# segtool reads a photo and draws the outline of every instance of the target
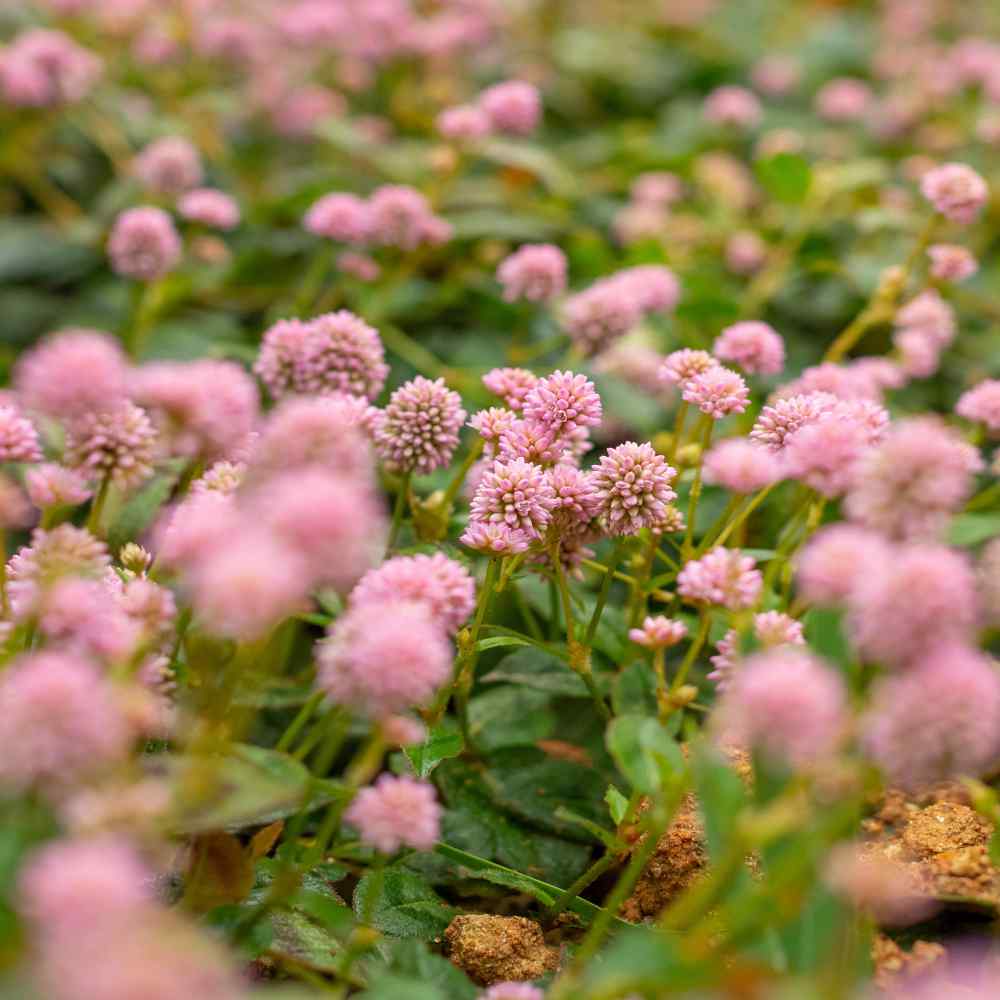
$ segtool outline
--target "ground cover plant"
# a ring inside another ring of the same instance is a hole
[[[991,998],[1000,995],[994,944],[1000,901],[1000,419],[1000,167],[1000,12],[991,2],[715,0],[6,0],[0,11],[0,528],[0,1000],[292,1000],[328,996],[386,1000],[629,1000],[637,998]]]

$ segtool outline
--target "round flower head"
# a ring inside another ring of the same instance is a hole
[[[886,390],[902,388],[906,381],[905,376],[896,362],[884,357],[862,357],[851,361],[848,367],[854,379],[867,384],[864,395],[871,400],[880,400]]]
[[[438,133],[447,139],[458,140],[470,140],[479,139],[489,135],[492,129],[492,123],[488,114],[481,107],[471,104],[464,104],[445,109],[437,116],[435,124]]]
[[[564,293],[567,281],[567,260],[562,250],[551,244],[525,245],[503,260],[497,270],[497,279],[504,289],[503,296],[506,301],[511,302],[521,299],[533,302],[549,301]]]
[[[7,476],[0,474],[0,531],[13,529],[17,530],[28,527],[34,521],[32,506],[18,484]]]
[[[520,982],[501,982],[491,986],[481,994],[478,1000],[544,1000],[544,991],[528,983]]]
[[[22,356],[14,371],[15,390],[27,409],[61,419],[70,419],[97,411],[116,408],[125,400],[127,383],[127,361],[117,341],[105,333],[91,330],[75,329],[52,334]]]
[[[370,234],[371,226],[369,210],[367,204],[360,198],[353,194],[336,192],[324,196],[312,205],[303,219],[303,224],[306,230],[315,235],[340,242],[355,245],[362,245],[366,243]]]
[[[751,440],[776,452],[783,449],[791,435],[803,427],[818,420],[836,406],[837,398],[827,392],[811,392],[780,398],[762,409],[750,432]]]
[[[337,392],[373,399],[381,392],[389,369],[384,359],[384,350],[377,331],[351,312],[342,310],[317,317],[311,321],[287,320],[278,322],[265,333],[254,370],[276,400],[290,393],[308,395]]]
[[[514,368],[496,368],[485,374],[482,378],[483,384],[488,391],[501,398],[511,410],[518,411],[522,410],[524,399],[538,381],[538,376],[526,369]]]
[[[964,554],[940,545],[905,545],[895,551],[893,558],[877,566],[870,562],[865,567],[866,573],[858,577],[849,595],[848,632],[855,646],[865,659],[893,666],[904,666],[916,660],[931,646],[946,642],[961,643],[969,639],[977,623],[979,609],[974,570]]]
[[[149,205],[125,211],[117,217],[109,236],[107,248],[113,270],[121,276],[144,282],[156,281],[175,269],[182,259],[182,244],[171,217],[161,209]]]
[[[723,606],[734,611],[752,607],[759,599],[763,584],[762,577],[753,559],[743,555],[738,551],[719,546],[709,552],[699,560],[690,560],[683,568],[677,578],[677,593],[689,602]]]
[[[677,497],[671,485],[677,473],[649,443],[626,442],[606,452],[591,471],[600,501],[600,510],[609,534],[618,536],[638,534],[644,527],[660,531],[668,517],[668,503]]]
[[[319,666],[317,683],[335,703],[357,709],[374,718],[400,713],[429,702],[451,673],[452,649],[443,631],[426,603],[396,599],[384,602],[353,605],[331,625],[328,639],[319,645],[317,655]]]
[[[978,263],[974,255],[966,248],[960,245],[950,244],[935,244],[927,248],[927,253],[930,263],[931,274],[936,280],[956,283],[964,281],[975,274],[978,269]]]
[[[680,283],[672,271],[660,265],[641,265],[617,272],[610,280],[622,287],[633,296],[641,311],[645,313],[669,312],[675,308],[680,298]]]
[[[178,195],[199,185],[203,177],[203,170],[199,153],[189,141],[181,137],[167,137],[155,141],[146,146],[134,162],[134,171],[141,184],[150,191],[166,195]]]
[[[559,463],[575,464],[579,457],[590,449],[589,433],[586,427],[573,427],[560,435],[554,434],[543,424],[535,421],[516,419],[500,432],[497,450],[500,458],[505,461],[520,458],[533,464],[547,467]]]
[[[240,220],[240,208],[232,197],[224,192],[209,188],[198,188],[185,193],[178,201],[178,210],[181,216],[190,221],[200,223],[210,228],[228,231],[238,227]]]
[[[706,482],[718,485],[732,492],[743,494],[753,493],[777,482],[783,475],[780,462],[772,452],[747,438],[729,438],[718,443],[704,455],[703,475]]]
[[[483,475],[470,506],[470,523],[481,522],[506,524],[511,530],[521,530],[528,538],[535,539],[544,535],[557,504],[557,497],[543,468],[515,457],[512,461],[496,461]]]
[[[760,102],[753,92],[743,87],[727,85],[718,87],[709,94],[704,103],[703,112],[707,120],[715,124],[743,128],[751,128],[759,123],[762,113]]]
[[[796,560],[796,578],[798,590],[802,598],[810,604],[838,604],[847,600],[860,580],[870,572],[876,572],[879,565],[892,558],[891,547],[880,535],[853,525],[841,523],[824,527],[810,538]]]
[[[569,297],[563,308],[562,323],[575,345],[588,355],[598,353],[629,332],[640,320],[642,310],[631,288],[625,283],[609,278],[595,283],[588,288]]]
[[[715,419],[720,419],[732,413],[742,413],[749,404],[749,391],[743,378],[735,372],[720,365],[717,365],[687,381],[682,390],[682,397],[686,403],[695,405],[703,413]]]
[[[805,645],[803,625],[786,614],[776,611],[760,612],[754,616],[754,633],[761,645],[768,648],[781,645]]]
[[[127,752],[131,737],[112,690],[93,666],[68,654],[45,652],[25,656],[7,669],[0,680],[0,735],[6,749],[0,764],[0,783],[12,791],[23,792],[35,786],[57,792],[121,759]]]
[[[502,436],[510,431],[519,421],[515,411],[500,407],[492,407],[488,409],[479,411],[470,418],[468,425],[475,429],[485,443],[487,454],[494,455]]]
[[[76,103],[84,99],[96,83],[102,72],[102,61],[87,49],[78,45],[67,35],[60,31],[34,29],[23,32],[6,48],[0,61],[0,91],[7,102],[15,106],[50,107]]]
[[[860,80],[851,78],[839,78],[827,82],[816,95],[816,109],[822,118],[832,121],[847,121],[858,120],[864,116],[872,101],[873,95],[867,84]]]
[[[544,428],[545,432],[554,438],[565,436],[578,428],[597,427],[602,418],[602,402],[593,384],[585,375],[568,372],[557,371],[537,381],[524,399],[523,412],[525,418]]]
[[[502,556],[513,555],[525,552],[530,546],[531,540],[523,530],[511,527],[503,522],[470,521],[460,538],[461,543],[470,548],[492,556]]]
[[[542,113],[541,98],[537,89],[532,85],[522,81],[510,80],[489,87],[480,94],[478,104],[488,117],[495,130],[518,135],[528,135],[535,131],[540,121]]]
[[[434,785],[406,776],[398,777],[383,773],[373,785],[359,791],[344,815],[345,822],[357,829],[363,843],[385,854],[393,854],[404,846],[423,851],[430,851],[440,836],[441,807],[437,801]]]
[[[724,254],[727,269],[737,275],[751,275],[760,269],[766,261],[768,249],[764,240],[755,231],[746,230],[733,233],[726,242]]]
[[[66,434],[65,460],[68,466],[97,481],[110,477],[116,486],[123,491],[134,490],[152,476],[157,455],[157,433],[145,410],[127,401],[116,409],[78,417],[68,426]]]
[[[779,54],[765,56],[754,65],[751,71],[752,82],[758,90],[769,96],[780,97],[794,90],[801,78],[802,70],[797,60],[793,57]]]
[[[921,892],[918,879],[911,874],[906,864],[890,858],[878,851],[864,851],[862,845],[845,843],[836,846],[830,855],[824,875],[825,882],[835,893],[849,901],[855,908],[867,914],[881,926],[904,926],[928,919],[938,907],[936,901],[929,899]]]
[[[962,224],[973,223],[989,198],[989,189],[984,179],[973,168],[961,163],[948,163],[927,171],[921,179],[921,192],[937,211],[950,220]]]
[[[443,378],[432,381],[422,376],[417,376],[393,392],[386,407],[374,417],[372,429],[375,448],[381,460],[391,469],[423,475],[448,465],[459,442],[459,432],[467,415],[461,404],[461,396],[446,387]]]
[[[684,192],[683,181],[675,174],[664,171],[654,171],[641,174],[633,182],[630,189],[630,197],[633,202],[652,207],[667,207],[680,200]]]
[[[963,645],[947,645],[925,648],[911,670],[883,680],[875,687],[869,711],[862,722],[864,748],[892,783],[912,790],[962,776],[977,776],[995,764],[1000,752],[1000,677],[996,664],[974,649]]]
[[[928,289],[916,296],[899,309],[895,315],[894,322],[899,331],[917,331],[938,348],[943,348],[952,342],[956,332],[956,323],[954,311],[935,289]]]
[[[441,553],[432,555],[398,556],[388,560],[380,567],[367,571],[350,594],[351,605],[378,604],[393,600],[406,600],[425,603],[435,620],[446,633],[453,634],[467,621],[475,606],[475,584],[471,575],[461,564]]]
[[[687,626],[682,622],[661,616],[648,616],[644,620],[641,628],[634,628],[629,631],[629,639],[636,644],[649,648],[664,648],[675,645],[683,640],[688,632]]]
[[[956,405],[955,412],[960,416],[971,421],[984,424],[991,433],[996,434],[1000,433],[1000,379],[988,379],[979,383],[961,396]]]
[[[843,734],[846,721],[846,698],[843,683],[839,675],[806,652],[786,646],[750,656],[728,685],[716,711],[716,725],[725,744],[753,747],[775,760],[796,767],[804,767],[827,756],[834,751]]]
[[[658,374],[661,382],[678,386],[683,390],[692,378],[719,366],[718,361],[707,351],[691,349],[680,349],[669,354],[664,360]]]
[[[386,185],[377,189],[369,198],[368,207],[370,230],[369,238],[378,245],[394,246],[406,251],[411,251],[423,244],[438,244],[446,241],[450,236],[450,227],[435,215],[425,197],[415,189],[406,186]]]
[[[0,462],[36,462],[43,459],[37,432],[32,423],[12,406],[0,404]]]
[[[578,529],[590,524],[600,511],[601,499],[592,475],[572,465],[563,463],[555,466],[547,472],[549,482],[555,494],[556,500],[552,521],[553,526],[562,534],[569,530]]]
[[[785,357],[784,343],[780,335],[767,324],[759,321],[744,321],[725,328],[713,344],[713,354],[720,359],[739,365],[745,371],[752,374],[778,374],[783,368]]]
[[[216,490],[206,490],[191,494],[173,508],[166,511],[159,521],[155,535],[155,548],[159,560],[167,567],[189,569],[197,565],[215,548],[231,542],[231,533],[238,527],[242,530],[251,530],[249,526],[243,523],[232,496]]]
[[[870,443],[869,432],[861,422],[839,416],[834,412],[806,425],[787,437],[782,454],[784,474],[789,478],[797,479],[828,498],[841,497],[854,483],[859,462]]]

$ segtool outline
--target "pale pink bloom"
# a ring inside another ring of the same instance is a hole
[[[554,438],[569,434],[579,428],[599,427],[602,417],[602,405],[600,397],[593,384],[585,375],[564,371],[556,371],[535,383],[524,399],[523,410],[524,418],[544,428],[545,432]]]
[[[324,120],[342,115],[347,108],[343,96],[327,87],[312,85],[291,88],[275,102],[271,112],[271,118],[274,128],[279,135],[302,139],[311,138]]]
[[[73,329],[51,334],[22,356],[15,367],[14,384],[18,395],[28,409],[61,419],[67,419],[101,410],[117,408],[125,399],[127,383],[127,362],[118,342],[107,334],[95,330]]]
[[[758,321],[744,321],[732,325],[724,329],[713,345],[712,352],[720,360],[732,362],[751,374],[778,374],[783,368],[785,357],[784,339],[769,325]]]
[[[684,190],[682,180],[675,174],[664,171],[656,171],[640,174],[633,182],[630,189],[630,196],[633,202],[648,207],[668,207],[681,199]]]
[[[475,582],[464,565],[438,551],[432,555],[398,556],[390,559],[377,568],[369,570],[359,581],[351,593],[350,600],[352,607],[368,604],[380,605],[393,600],[404,600],[424,603],[445,632],[454,635],[474,611],[476,596]]]
[[[989,431],[994,434],[1000,433],[1000,379],[986,379],[964,393],[959,399],[955,407],[955,412],[960,416],[971,421],[984,424]]]
[[[470,524],[476,522],[502,523],[513,529],[523,531],[531,540],[544,535],[556,507],[557,499],[551,484],[543,469],[522,459],[514,459],[508,462],[496,461],[483,475],[470,507]]]
[[[751,656],[736,673],[717,707],[715,722],[724,743],[756,748],[775,760],[797,767],[808,766],[830,755],[843,737],[847,719],[847,700],[841,676],[805,651],[783,646]]]
[[[34,519],[34,513],[31,505],[21,488],[8,476],[0,474],[0,531],[22,529],[30,526]]]
[[[427,738],[427,729],[420,721],[404,715],[390,715],[380,721],[382,737],[389,745],[401,747],[412,746],[424,742]]]
[[[503,287],[503,298],[510,303],[522,299],[533,302],[551,301],[565,292],[567,280],[567,263],[565,255],[558,247],[550,244],[533,244],[523,246],[500,262],[496,275],[498,281]]]
[[[836,406],[838,398],[826,392],[810,392],[777,398],[772,405],[764,406],[750,432],[751,440],[776,452],[781,452],[790,437],[801,428],[818,420]]]
[[[50,641],[81,655],[112,663],[123,661],[136,647],[140,638],[139,630],[117,605],[104,583],[98,580],[68,577],[56,582],[44,597],[38,617],[39,629]]]
[[[719,366],[718,360],[706,351],[686,348],[677,350],[666,356],[659,371],[658,375],[661,382],[678,386],[683,390],[692,378]]]
[[[879,400],[881,393],[873,385],[871,379],[860,373],[853,366],[827,362],[805,368],[798,378],[781,386],[774,394],[774,398],[778,399],[814,393],[826,393],[842,400],[869,399]]]
[[[974,648],[958,644],[940,644],[922,647],[912,669],[877,683],[868,712],[863,719],[863,746],[875,762],[883,769],[890,783],[913,789],[964,776],[976,777],[995,764],[1000,754],[1000,675],[994,662]]]
[[[745,381],[739,374],[719,364],[689,379],[682,388],[682,397],[685,402],[697,406],[700,411],[714,419],[721,419],[730,414],[743,412],[749,404],[749,391]]]
[[[177,613],[176,602],[172,591],[145,577],[133,577],[124,581],[112,570],[105,575],[103,584],[109,591],[117,605],[138,630],[145,643],[169,650],[173,639],[174,625]],[[149,553],[143,553],[148,566]],[[119,557],[125,562],[123,550]]]
[[[727,268],[733,273],[739,275],[749,275],[754,273],[762,267],[767,258],[767,244],[756,232],[749,230],[743,230],[732,234],[726,242],[724,253]]]
[[[38,462],[43,458],[37,431],[33,424],[13,406],[0,404],[0,463]]]
[[[847,366],[852,378],[869,386],[862,395],[871,399],[880,399],[886,390],[901,388],[906,382],[906,378],[899,365],[887,358],[871,356],[854,359]]]
[[[510,431],[519,419],[515,411],[500,407],[491,407],[479,411],[470,418],[468,425],[475,429],[486,444],[487,451],[491,456],[495,453],[502,435]]]
[[[794,56],[776,55],[766,55],[752,67],[751,78],[755,87],[766,95],[776,97],[784,96],[795,89],[801,77],[801,68]]]
[[[252,527],[242,521],[232,496],[216,490],[194,492],[182,502],[161,516],[155,534],[155,549],[161,562],[168,567],[189,569],[196,565],[217,547],[232,543],[231,533],[252,531]]]
[[[303,220],[304,229],[315,235],[345,243],[359,245],[366,243],[371,231],[371,221],[368,207],[364,200],[350,193],[331,193],[322,197],[311,206]]]
[[[862,579],[881,564],[891,560],[893,553],[887,542],[878,534],[850,524],[838,523],[823,528],[810,538],[796,559],[796,579],[798,590],[803,599],[812,604],[835,604],[845,602]]]
[[[451,227],[435,215],[427,199],[414,188],[396,185],[386,185],[377,189],[368,200],[370,239],[378,245],[394,246],[406,251],[411,251],[423,244],[440,244],[451,238]]]
[[[690,603],[720,605],[734,611],[752,607],[758,602],[763,586],[763,579],[753,558],[743,555],[740,551],[718,546],[699,559],[687,561],[677,578],[677,593]]]
[[[133,166],[134,172],[144,187],[158,194],[177,195],[197,187],[203,180],[203,168],[198,150],[186,139],[181,137],[166,137],[155,141],[146,146],[136,159]]]
[[[495,130],[518,135],[528,135],[535,131],[540,122],[542,114],[541,98],[537,88],[527,82],[516,80],[510,80],[490,86],[479,95],[478,104],[488,117]]]
[[[930,261],[930,270],[933,277],[941,281],[954,282],[962,282],[976,273],[978,269],[978,263],[974,255],[966,248],[960,245],[952,244],[935,244],[927,248],[927,254]]]
[[[96,84],[102,73],[102,61],[89,50],[78,45],[64,32],[42,29],[32,29],[19,34],[0,56],[0,91],[7,102],[15,106],[36,107],[49,107],[78,103],[85,98]]]
[[[834,411],[815,421],[807,424],[789,436],[786,440],[781,454],[784,474],[789,478],[797,479],[828,498],[836,498],[848,491],[855,482],[859,462],[871,444],[869,431],[860,421],[845,417]]]
[[[344,815],[345,821],[359,831],[362,842],[385,854],[393,854],[404,846],[423,851],[430,851],[440,836],[441,807],[437,801],[434,785],[405,776],[397,777],[386,773],[381,775],[373,785],[359,791]]]
[[[493,123],[488,113],[480,106],[473,104],[455,106],[445,109],[437,116],[435,124],[437,131],[446,139],[463,140],[478,139],[489,135],[493,127]]]
[[[195,25],[196,33],[193,43],[194,50],[199,54],[209,59],[238,67],[248,67],[255,61],[266,43],[257,25],[244,18],[221,16],[214,16]]]
[[[544,1000],[544,991],[528,983],[522,982],[501,982],[491,986],[481,994],[478,1000]]]
[[[749,211],[757,196],[757,191],[749,167],[734,155],[724,152],[708,152],[697,157],[693,165],[696,180],[704,189],[709,198],[718,200],[735,212],[742,213]]]
[[[954,338],[956,331],[956,323],[953,309],[935,289],[927,289],[916,296],[898,310],[894,318],[894,324],[899,329],[917,329],[933,340],[940,347],[947,346]]]
[[[549,482],[555,494],[556,500],[552,522],[561,538],[565,538],[567,534],[586,527],[598,514],[601,504],[601,498],[593,475],[565,462],[555,466],[547,472]]]
[[[635,535],[644,528],[661,530],[668,515],[668,504],[677,496],[671,485],[676,476],[676,470],[648,443],[627,442],[607,451],[593,468],[591,474],[600,498],[600,512],[609,533],[616,536]]]
[[[93,480],[99,481],[110,478],[119,489],[128,492],[139,487],[153,475],[158,449],[157,433],[146,412],[129,401],[114,409],[76,417],[67,428],[64,459],[67,465]]]
[[[873,100],[873,95],[868,85],[861,80],[845,77],[828,81],[816,95],[815,106],[820,116],[831,121],[856,121],[862,118],[868,110]]]
[[[706,482],[718,485],[732,492],[743,494],[753,493],[777,482],[784,475],[781,464],[773,452],[747,438],[730,438],[717,443],[704,455],[703,475]]]
[[[672,401],[674,394],[671,386],[660,381],[659,372],[665,359],[663,355],[639,342],[628,339],[618,342],[593,360],[592,368],[597,372],[614,376],[647,395],[665,404]]]
[[[681,621],[660,616],[647,616],[644,620],[641,628],[631,628],[628,634],[631,641],[639,645],[649,648],[663,648],[675,645],[684,639],[688,632],[687,626]]]
[[[468,547],[492,556],[501,556],[514,555],[527,551],[532,540],[527,533],[519,528],[514,528],[503,522],[470,521],[460,538],[461,543]]]
[[[961,163],[947,163],[926,172],[921,181],[921,192],[937,211],[950,220],[962,224],[972,223],[978,216],[989,197],[989,189],[985,180],[973,168]]]
[[[703,112],[706,119],[714,124],[744,128],[752,128],[758,124],[762,115],[762,110],[759,100],[753,92],[743,87],[731,85],[719,86],[710,93],[704,101]]]
[[[621,245],[628,246],[648,240],[655,240],[661,238],[669,231],[670,219],[666,208],[641,202],[629,202],[617,211],[612,221],[612,229],[615,237]]]
[[[538,380],[538,376],[528,370],[519,368],[495,368],[482,377],[483,384],[488,391],[503,399],[504,403],[512,410],[518,411],[522,408],[525,397]]]
[[[645,313],[657,313],[670,312],[676,307],[681,295],[680,284],[676,276],[670,269],[660,265],[641,265],[622,270],[616,273],[609,279],[623,287],[634,297],[640,309]]]
[[[125,211],[116,218],[108,239],[107,249],[113,270],[119,275],[143,282],[156,281],[175,269],[182,259],[182,244],[171,217],[161,209],[149,205]]]
[[[853,906],[869,915],[881,926],[904,926],[925,920],[933,914],[939,904],[924,895],[916,878],[912,876],[905,865],[880,852],[864,852],[861,844],[844,844],[836,845],[828,858],[824,879],[826,883],[834,892],[848,900]]]
[[[227,231],[236,228],[239,224],[241,215],[237,202],[229,195],[222,191],[209,188],[197,188],[182,195],[178,201],[178,210],[181,216],[188,220],[200,223],[211,228]]]
[[[497,449],[499,458],[505,461],[521,459],[533,464],[547,467],[559,463],[576,463],[579,457],[590,449],[589,432],[586,427],[574,427],[559,435],[554,435],[542,424],[531,420],[517,419],[501,431]]]
[[[363,253],[348,251],[344,251],[336,257],[336,267],[342,272],[364,282],[372,282],[378,279],[381,274],[381,269],[378,263],[370,256]]]
[[[319,668],[317,683],[335,703],[356,709],[372,717],[378,718],[427,704],[451,674],[452,648],[438,622],[424,602],[396,599],[390,601],[352,606],[330,626],[328,638],[316,649]]]
[[[909,378],[928,378],[936,373],[940,365],[941,347],[935,338],[920,328],[905,328],[896,331],[893,335],[893,343],[899,353],[900,359],[900,370]]]
[[[753,619],[754,636],[761,646],[766,649],[784,645],[805,646],[803,625],[782,612],[770,611],[756,614]],[[714,668],[708,675],[719,691],[725,690],[742,661],[740,646],[740,633],[735,629],[729,629],[718,643],[716,655],[709,658]]]
[[[564,304],[562,315],[562,324],[575,344],[588,355],[598,353],[629,332],[641,319],[642,307],[628,283],[617,281],[614,276],[597,281],[584,290],[569,297]]]

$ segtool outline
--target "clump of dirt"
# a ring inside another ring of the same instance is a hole
[[[488,986],[498,982],[534,980],[558,968],[559,961],[558,950],[547,945],[541,927],[529,918],[514,916],[505,917],[488,914],[464,914],[455,917],[445,932],[446,951],[451,961],[479,985]]]
[[[990,824],[968,806],[946,802],[940,802],[927,807],[912,815],[902,833],[903,844],[913,854],[920,858],[927,858],[947,851],[987,844],[992,831]]]
[[[909,951],[904,950],[900,945],[885,935],[877,934],[872,943],[872,957],[875,967],[875,980],[880,989],[887,990],[899,986],[900,982],[925,971],[946,957],[946,950],[940,943],[917,939]]]

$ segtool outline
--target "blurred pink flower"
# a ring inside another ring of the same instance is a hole
[[[782,466],[773,452],[747,438],[728,438],[716,444],[704,455],[703,474],[705,482],[718,485],[732,492],[743,494],[750,494],[773,484],[782,478]]]
[[[682,396],[685,402],[697,406],[701,412],[715,419],[721,419],[730,414],[743,412],[749,404],[749,391],[743,378],[737,373],[720,365],[716,365],[689,379],[683,387]]]
[[[921,181],[921,192],[937,211],[950,220],[960,224],[970,224],[976,219],[989,198],[989,189],[984,179],[973,168],[961,163],[947,163],[926,172]]]
[[[164,195],[178,195],[197,187],[203,180],[203,169],[199,152],[188,140],[182,137],[172,136],[159,139],[146,146],[134,161],[133,169],[140,182],[147,190]]]
[[[521,247],[502,261],[497,270],[497,279],[504,289],[503,294],[505,300],[511,302],[521,299],[533,302],[551,301],[565,292],[567,279],[567,260],[562,250],[552,244],[530,244]]]
[[[127,492],[136,489],[153,475],[159,444],[155,428],[144,410],[129,401],[114,409],[76,417],[67,427],[64,459],[67,465],[95,481],[101,481],[108,477],[120,489]]]
[[[116,219],[109,236],[107,248],[113,270],[119,275],[143,282],[156,281],[175,269],[181,260],[183,250],[180,238],[170,216],[161,209],[149,205],[125,211]]]
[[[237,202],[225,192],[209,188],[198,188],[185,193],[179,198],[177,207],[179,214],[187,220],[200,223],[208,227],[225,231],[232,230],[239,225],[241,214]]]
[[[734,611],[753,607],[759,598],[764,582],[753,558],[743,555],[740,551],[719,546],[713,549],[698,560],[690,560],[685,564],[677,578],[677,593],[689,603],[720,605]]]
[[[345,822],[357,829],[363,842],[385,854],[393,854],[404,846],[423,851],[430,851],[440,836],[440,822],[442,811],[432,784],[405,776],[382,774],[373,785],[360,790],[344,814]]]
[[[535,131],[539,124],[542,114],[541,98],[537,88],[530,84],[519,80],[510,80],[490,86],[479,95],[478,105],[485,112],[493,126],[497,131],[520,135],[528,135]]]
[[[732,325],[724,329],[713,345],[712,353],[718,358],[738,365],[750,374],[778,374],[783,368],[785,357],[784,342],[780,335],[766,323],[755,321],[744,321]]]

